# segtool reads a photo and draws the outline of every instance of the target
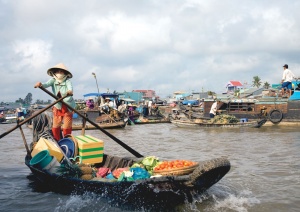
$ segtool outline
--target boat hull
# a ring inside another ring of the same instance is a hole
[[[189,127],[195,128],[199,128],[204,127],[209,128],[207,127],[224,128],[232,128],[251,127],[258,128],[260,127],[267,121],[263,120],[261,121],[263,122],[254,121],[248,122],[230,123],[225,124],[215,123],[196,123],[192,121],[186,120],[188,121],[178,120],[172,120],[171,123],[178,127],[186,127],[191,128]]]
[[[62,177],[56,174],[52,174],[44,170],[40,170],[29,165],[30,157],[26,156],[25,163],[30,169],[36,180],[43,185],[47,185],[50,190],[58,193],[67,194],[82,194],[88,192],[92,192],[119,203],[126,204],[141,204],[141,206],[157,204],[161,204],[165,206],[169,206],[187,201],[192,201],[193,195],[202,193],[220,180],[230,169],[230,162],[225,158],[218,158],[211,160],[200,162],[198,167],[189,175],[177,176],[165,176],[133,181],[110,182],[106,181],[83,180],[75,178],[70,178]]]

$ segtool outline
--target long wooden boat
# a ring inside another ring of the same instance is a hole
[[[258,128],[262,126],[262,125],[266,123],[266,120],[254,121],[245,122],[231,123],[217,123],[201,122],[201,123],[190,120],[184,119],[186,120],[182,120],[178,119],[180,120],[170,120],[172,121],[170,122],[178,127],[191,127],[195,128],[206,127],[231,128],[249,127]]]
[[[170,123],[172,122],[168,119],[164,119],[160,120],[146,120],[148,121],[135,120],[134,124],[140,125],[143,124],[153,124],[166,123]]]
[[[118,128],[122,129],[126,127],[127,123],[128,122],[122,121],[114,121],[116,122],[101,123],[97,123],[98,126],[104,129],[118,129]],[[82,124],[78,123],[73,123],[72,128],[72,130],[82,130]],[[87,130],[92,130],[96,129],[96,127],[92,125],[87,123],[88,124],[86,124],[84,129]]]
[[[5,114],[4,116],[4,120],[0,122],[2,123],[0,124],[7,124],[16,123],[17,122],[17,118],[18,118],[16,114]]]
[[[265,111],[267,115],[269,121],[274,124],[287,123],[294,123],[296,124],[300,122],[300,90],[294,90],[292,95],[289,98],[280,96],[278,91],[270,90],[264,92],[268,93],[263,96],[254,98],[250,98],[246,97],[242,98],[221,98],[219,107],[218,105],[218,110],[221,110],[223,114],[233,115],[238,118],[256,119],[260,116],[262,111]],[[213,100],[208,100],[204,102],[204,117],[209,117],[210,108],[213,103]],[[300,85],[300,84],[296,83],[294,84]]]
[[[135,205],[139,204],[143,207],[154,205],[161,204],[167,208],[186,201],[192,201],[193,196],[196,194],[201,194],[225,176],[230,169],[230,162],[224,157],[199,162],[199,164],[192,173],[179,176],[173,175],[156,177],[131,181],[111,181],[103,179],[102,181],[92,180],[84,180],[77,178],[69,178],[61,176],[55,173],[51,173],[46,170],[39,169],[30,165],[30,161],[31,157],[27,155],[25,158],[25,163],[30,169],[36,180],[54,192],[65,194],[82,194],[87,192],[91,192],[99,194],[103,197],[109,198],[111,201],[115,201],[124,204]],[[126,158],[104,155],[103,162],[100,164],[95,164],[98,166],[107,167],[113,170],[119,168],[129,166],[138,161],[142,158]]]

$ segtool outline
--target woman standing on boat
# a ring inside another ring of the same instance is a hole
[[[44,83],[38,82],[35,85],[35,87],[42,87],[46,88],[51,86],[54,94],[59,98],[68,94],[71,96],[65,97],[63,101],[74,109],[76,105],[72,96],[73,92],[73,87],[70,78],[72,78],[72,74],[68,70],[64,64],[60,63],[47,70],[47,74],[53,78]],[[53,136],[58,142],[61,138],[61,126],[63,130],[63,135],[71,134],[72,130],[72,124],[73,112],[65,105],[61,103],[56,103],[53,108],[53,123],[52,130]]]

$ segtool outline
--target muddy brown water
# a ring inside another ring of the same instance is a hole
[[[224,156],[228,157],[232,166],[228,174],[205,193],[195,198],[194,202],[184,204],[170,210],[179,211],[300,211],[300,139],[299,126],[284,126],[276,125],[264,126],[260,129],[252,128],[233,129],[235,128],[201,128],[197,129],[179,128],[171,124],[154,124],[127,126],[123,129],[107,130],[112,134],[145,156],[156,156],[162,159],[188,159],[198,161]],[[30,179],[30,170],[24,165],[24,158],[26,151],[18,129],[0,140],[1,153],[0,176],[0,211],[126,211],[119,205],[110,206],[109,201],[96,195],[89,194],[83,195],[65,195],[57,194],[47,190],[39,189]],[[85,133],[101,138],[105,141],[105,152],[111,154],[133,156],[98,130],[90,130]],[[32,141],[32,130],[22,126],[28,143]],[[0,134],[4,133],[14,125],[3,123],[0,127]],[[136,211],[147,211],[147,209],[140,209]],[[80,130],[73,133],[80,134]],[[155,205],[151,210],[155,210]]]

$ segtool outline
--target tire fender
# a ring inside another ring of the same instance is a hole
[[[274,124],[277,124],[281,122],[283,118],[283,114],[282,111],[281,111],[277,109],[274,109],[270,111],[268,115],[269,120]],[[272,115],[274,115],[274,114],[278,114],[278,118],[274,119],[273,117],[272,119]]]

